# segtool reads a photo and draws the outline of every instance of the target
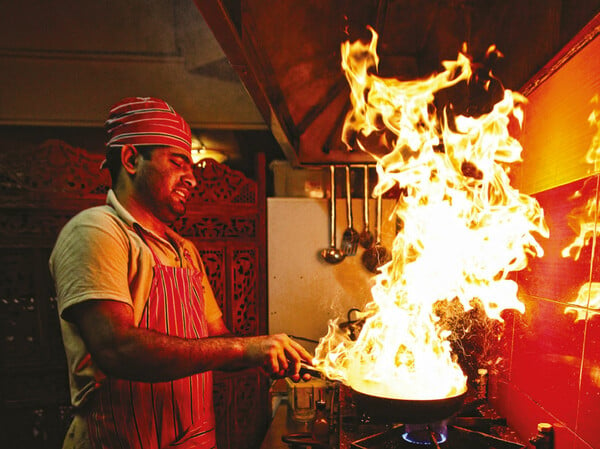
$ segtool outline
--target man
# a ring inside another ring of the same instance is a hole
[[[110,170],[113,188],[108,192],[106,205],[85,210],[68,222],[59,235],[49,263],[56,285],[62,334],[69,366],[71,397],[77,413],[65,439],[64,447],[85,448],[215,448],[211,371],[262,367],[272,375],[288,375],[295,381],[300,380],[300,362],[312,359],[307,350],[283,334],[241,338],[230,336],[207,279],[197,249],[168,226],[185,213],[186,204],[196,183],[192,169],[190,127],[166,102],[158,99],[136,97],[123,99],[111,109],[106,125],[108,137],[106,159],[102,166]]]

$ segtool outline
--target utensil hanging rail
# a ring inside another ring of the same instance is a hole
[[[351,169],[360,169],[366,166],[369,168],[374,168],[378,165],[375,163],[352,163],[348,164],[338,163],[334,163],[330,164],[310,164],[302,165],[298,168],[311,169],[322,169],[327,168],[331,166],[335,167],[336,169],[341,168],[349,167]]]

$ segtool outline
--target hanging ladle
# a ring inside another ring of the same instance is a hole
[[[377,196],[376,209],[376,241],[374,245],[364,251],[361,257],[364,266],[370,271],[374,273],[378,272],[380,267],[391,260],[391,253],[381,244],[382,212],[382,195]]]
[[[363,214],[364,220],[363,219],[364,226],[362,231],[359,236],[359,244],[364,248],[369,248],[373,245],[374,241],[374,237],[369,228],[369,188],[368,165],[364,165],[363,169],[364,169],[363,187],[364,193]]]
[[[330,244],[328,248],[322,250],[320,253],[321,258],[331,264],[337,264],[344,260],[345,256],[343,252],[335,246],[336,244],[336,207],[335,184],[335,166],[330,164],[330,188],[331,192],[330,197]]]

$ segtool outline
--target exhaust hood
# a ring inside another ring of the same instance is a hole
[[[442,60],[454,60],[465,42],[468,54],[476,61],[481,59],[490,45],[495,44],[504,57],[495,61],[492,70],[507,89],[518,90],[554,56],[600,9],[600,0],[571,1],[562,0],[523,2],[516,0],[442,0],[427,2],[412,0],[333,0],[329,1],[261,0],[234,1],[218,0],[195,0],[198,7],[288,159],[294,165],[373,162],[371,157],[362,151],[348,151],[341,140],[341,127],[349,105],[349,88],[341,67],[340,46],[344,41],[370,40],[369,25],[379,34],[378,53],[380,57],[379,75],[404,80],[423,78],[440,71]]]

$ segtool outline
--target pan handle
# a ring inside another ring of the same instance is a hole
[[[304,362],[301,362],[300,376],[301,374],[307,373],[314,377],[322,378],[322,373],[314,367]]]

